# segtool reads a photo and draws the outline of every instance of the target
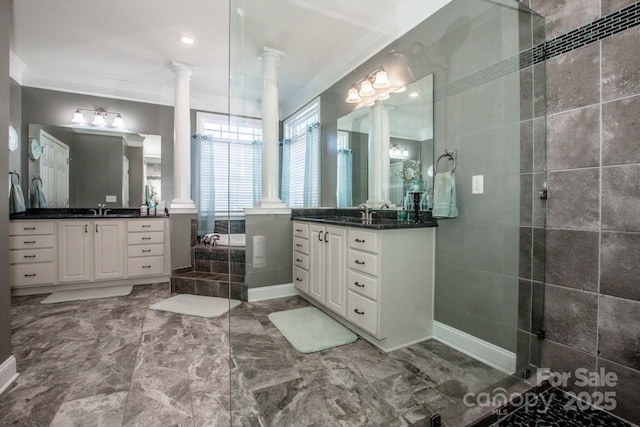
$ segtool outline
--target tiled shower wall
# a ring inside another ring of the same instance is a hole
[[[578,387],[573,376],[565,387],[574,391],[616,391],[617,405],[614,413],[635,423],[640,423],[640,242],[640,25],[617,33],[591,40],[585,45],[548,59],[546,65],[547,91],[547,159],[549,198],[547,202],[545,309],[544,322],[547,337],[543,345],[544,365],[555,371],[575,372],[576,368],[585,368],[592,372],[602,369],[618,374],[617,387]],[[546,18],[548,42],[569,32],[636,3],[628,0],[523,0],[526,4]]]

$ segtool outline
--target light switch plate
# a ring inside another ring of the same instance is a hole
[[[106,202],[111,203],[116,203],[117,201],[117,196],[113,195],[107,195],[106,198]]]
[[[478,175],[476,176],[472,176],[472,194],[483,194],[484,190],[483,189],[483,180],[484,176],[482,175]]]

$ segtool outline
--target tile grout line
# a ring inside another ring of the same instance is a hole
[[[602,190],[603,186],[603,124],[603,47],[603,43],[600,39],[599,46],[599,76],[600,80],[599,84],[600,94],[600,119],[599,128],[600,132],[599,137],[600,141],[599,148],[599,211],[598,234],[598,253],[597,276],[597,290],[596,313],[596,335],[595,360],[595,370],[598,372],[600,362],[599,357],[599,332],[601,310],[600,303],[601,288],[602,236],[602,220],[603,194]],[[596,384],[595,390],[597,393],[598,389]]]

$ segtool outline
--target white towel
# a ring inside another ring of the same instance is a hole
[[[458,210],[456,204],[456,189],[455,180],[452,171],[442,173],[438,173],[435,178],[434,187],[434,207],[431,215],[435,218],[454,218],[458,216]]]
[[[12,179],[11,183],[11,187],[9,196],[10,214],[22,212],[26,211],[26,207],[22,190],[20,186],[20,182],[18,179],[18,185],[14,184]]]

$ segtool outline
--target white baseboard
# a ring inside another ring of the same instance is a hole
[[[433,337],[437,340],[498,370],[510,375],[514,373],[516,369],[516,354],[447,325],[434,320],[433,329]]]
[[[90,282],[84,282],[64,284],[48,285],[38,285],[23,287],[11,288],[11,296],[18,296],[35,295],[51,293],[57,291],[69,290],[88,289],[125,285],[140,285],[166,283],[170,283],[170,276],[166,275],[160,276],[135,278]]]
[[[298,291],[292,283],[287,283],[289,284],[284,284],[269,286],[254,288],[250,288],[248,291],[248,298],[249,302],[266,300],[287,297],[300,295]]]
[[[17,372],[17,366],[15,357],[12,355],[4,362],[0,366],[0,396],[15,382],[19,375]]]

